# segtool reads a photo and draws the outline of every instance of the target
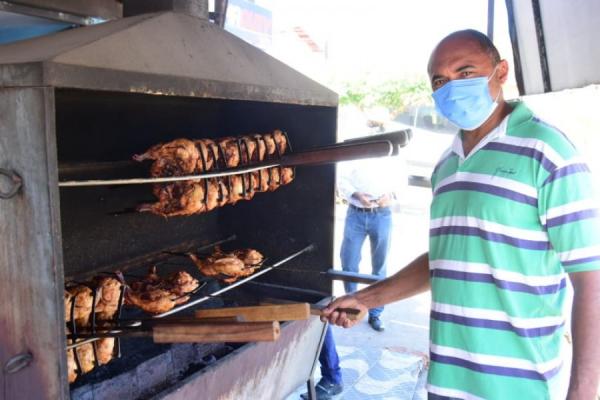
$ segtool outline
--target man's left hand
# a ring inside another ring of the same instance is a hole
[[[390,193],[386,194],[385,194],[377,199],[377,205],[380,207],[389,207],[391,204],[393,200],[393,198],[392,194],[388,194]]]

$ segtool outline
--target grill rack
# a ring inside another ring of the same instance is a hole
[[[248,282],[307,252],[315,250],[315,244],[311,244],[293,253],[269,266],[265,267],[253,274],[230,284],[200,298],[189,301],[161,314],[154,315],[150,318],[157,319],[166,317],[220,296],[224,293]],[[81,362],[78,355],[77,348],[86,344],[93,344],[94,368],[100,366],[95,342],[103,337],[95,336],[90,337],[86,334],[85,338],[78,339],[78,329],[75,322],[74,315],[76,296],[71,299],[70,310],[70,319],[67,323],[72,333],[68,335],[72,343],[66,346],[67,351],[73,351],[78,377],[84,375],[81,366]],[[98,289],[87,284],[74,281],[68,283],[85,285],[92,290],[92,308],[90,316],[90,325],[89,330],[93,336],[98,328],[95,316],[95,308]],[[125,321],[121,319],[124,302],[125,285],[122,285],[120,292],[117,310],[112,320],[102,322],[108,322],[120,326],[121,322],[128,323],[132,326],[130,320]],[[115,345],[113,349],[113,358],[121,358],[121,345],[119,337],[115,337]],[[221,243],[234,240],[236,238],[234,234],[227,239],[218,241],[202,247],[203,249],[212,248]],[[202,285],[193,292],[189,294],[191,296],[197,293],[205,285]],[[114,275],[116,279],[119,279],[116,273],[108,272],[102,274]],[[213,278],[204,279],[206,284],[206,280],[216,280]],[[123,328],[129,326],[124,323]],[[117,327],[115,331],[120,330]]]

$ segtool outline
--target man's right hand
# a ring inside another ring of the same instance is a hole
[[[366,193],[358,192],[356,192],[352,194],[352,198],[353,197],[360,201],[360,203],[364,206],[362,207],[368,208],[373,207],[373,205],[369,197]]]
[[[346,295],[335,300],[328,305],[322,312],[321,320],[324,322],[328,321],[329,323],[347,328],[352,327],[367,315],[368,309],[365,305],[358,301],[354,295]],[[348,319],[345,312],[340,312],[337,310],[342,308],[350,308],[359,310],[359,313],[354,320]]]

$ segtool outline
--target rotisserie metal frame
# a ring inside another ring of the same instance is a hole
[[[3,399],[68,399],[70,394],[66,373],[63,291],[65,280],[86,279],[103,271],[112,271],[125,265],[142,266],[148,255],[191,241],[209,243],[235,233],[240,244],[257,248],[274,260],[313,242],[317,249],[289,263],[297,270],[327,271],[333,261],[334,169],[332,165],[298,168],[294,182],[272,193],[258,194],[253,200],[192,217],[168,219],[126,211],[151,196],[150,186],[127,187],[58,188],[59,176],[78,178],[83,171],[111,177],[135,170],[146,173],[145,165],[130,167],[130,157],[156,143],[180,137],[212,138],[285,129],[296,151],[335,143],[337,95],[202,18],[173,12],[131,17],[0,47],[0,261],[0,393]],[[215,381],[214,394],[231,392],[242,397],[260,393],[278,397],[308,378],[323,327],[316,317],[307,321],[284,324],[280,340],[273,348],[266,343],[240,347],[210,368],[183,375],[181,382],[163,390],[145,387],[144,394],[176,398],[204,382]],[[331,282],[322,275],[272,271],[258,278],[252,290],[240,288],[248,299],[253,292],[314,302],[330,294]],[[243,359],[245,382],[223,382],[224,367]],[[112,164],[108,171],[94,166]]]

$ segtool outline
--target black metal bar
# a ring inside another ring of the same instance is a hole
[[[244,146],[246,150],[247,162],[247,164],[251,164],[252,160],[251,159],[251,155],[249,147],[247,142],[247,138],[245,137],[240,138],[242,139],[238,139],[238,143],[243,143]],[[243,175],[248,177],[249,194],[255,193],[254,192],[254,185],[252,185],[252,172],[247,172],[249,173]],[[241,153],[240,155],[240,163],[241,161]]]
[[[369,284],[377,282],[383,279],[383,278],[375,275],[356,273],[340,270],[330,269],[325,273],[334,280],[338,280],[346,282],[364,283]]]
[[[311,244],[304,248],[280,260],[272,265],[261,270],[249,276],[212,293],[190,302],[181,305],[161,314],[154,315],[153,318],[162,318],[176,313],[211,299],[224,293],[234,288],[244,284],[264,274],[293,259],[306,252],[314,251],[315,245]]]
[[[195,147],[199,147],[199,151],[203,169],[203,171],[207,171],[208,170],[207,167],[206,158],[205,158],[202,146],[206,146],[203,141],[199,140],[196,142],[200,143],[200,145]]]
[[[74,315],[75,303],[77,295],[71,298],[71,305],[70,309],[71,319],[70,323],[71,327],[71,333],[72,335],[76,335],[77,331],[76,323],[75,322]],[[81,367],[81,363],[79,359],[78,352],[74,349],[73,348],[74,361],[75,361],[77,372],[76,370],[77,375],[82,375],[83,371]],[[69,349],[68,345],[66,349]],[[75,340],[77,339],[72,339]]]
[[[102,338],[134,337],[145,337],[152,336],[152,331],[126,330],[116,330],[113,332],[106,332],[86,333],[78,334],[78,338],[85,339],[83,342],[75,344],[79,347],[84,344],[92,343],[94,346],[94,342]],[[72,335],[67,335],[68,338],[72,338]]]
[[[282,131],[282,133],[286,139],[286,152],[291,152],[293,151],[291,143],[289,139],[289,137],[286,131]]]
[[[546,49],[544,32],[540,6],[539,0],[532,0],[532,11],[533,9],[535,27],[537,39],[540,62],[542,78],[543,82],[544,92],[551,92],[552,90],[550,74],[547,55]]]
[[[95,309],[97,297],[97,288],[93,288],[92,291],[92,308],[90,317],[91,319],[91,331],[93,335],[96,331],[96,316]],[[94,360],[93,362],[95,367],[99,366],[98,356],[96,343],[93,343],[92,346]]]
[[[409,186],[413,186],[427,188],[431,188],[431,183],[430,178],[422,176],[410,175],[408,177],[408,184]]]
[[[217,141],[217,144],[218,150],[221,155],[220,159],[222,160],[222,164],[223,168],[228,168],[228,164],[227,163],[228,161],[225,150],[223,148],[222,143],[221,141]]]
[[[210,150],[213,157],[213,165],[212,169],[219,169],[218,160],[219,159],[218,154],[218,149],[215,153],[215,151],[213,144],[216,144],[214,145],[218,147],[218,146],[215,142],[211,140],[212,144],[211,143],[208,147]]]
[[[488,0],[488,5],[487,26],[487,35],[492,42],[493,42],[494,34],[494,18],[495,4],[495,0]]]
[[[278,284],[267,283],[263,282],[248,282],[248,287],[257,287],[264,288],[268,289],[271,293],[278,291],[287,295],[292,295],[287,297],[298,295],[304,298],[308,297],[312,297],[316,299],[322,299],[329,296],[331,294],[323,292],[310,289],[305,289],[296,287],[292,287]],[[314,272],[323,273],[325,272],[313,271],[305,271],[308,272]],[[290,271],[289,269],[283,269],[283,268],[279,270]],[[294,270],[299,272],[301,270]]]
[[[320,337],[319,342],[313,363],[311,369],[307,383],[307,392],[309,400],[317,400],[316,393],[314,378],[314,373],[318,363],[320,354],[328,328],[328,324],[324,322],[322,332]]]
[[[509,35],[511,40],[514,62],[515,77],[520,96],[525,94],[525,87],[524,83],[521,56],[515,20],[513,0],[505,0],[507,11],[509,30]]]
[[[282,156],[282,154],[279,148],[279,145],[275,138],[275,135],[271,133],[272,134],[270,134],[272,138],[275,145],[275,153],[277,154],[277,158],[281,158]]]
[[[242,154],[241,143],[240,138],[236,138],[236,143],[237,145],[239,162],[238,166],[242,166]],[[246,198],[247,192],[246,187],[246,183],[244,178],[244,174],[240,175],[240,176],[242,183],[242,194],[243,198]]]

